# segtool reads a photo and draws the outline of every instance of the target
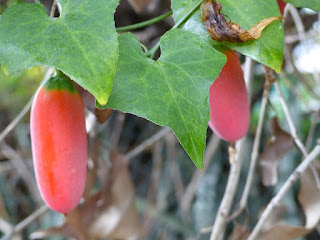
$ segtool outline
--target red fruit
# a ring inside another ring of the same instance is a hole
[[[84,190],[86,178],[87,146],[87,136],[85,126],[85,115],[84,106],[80,95],[70,80],[60,72],[55,76],[50,78],[38,91],[32,105],[31,114],[31,136],[33,159],[37,183],[42,197],[47,205],[52,209],[61,213],[66,213],[76,207],[80,200]]]
[[[283,16],[285,5],[286,7],[286,3],[282,0],[277,0],[280,12],[282,16]]]
[[[226,141],[233,142],[243,137],[247,133],[249,125],[250,116],[249,101],[240,61],[238,57],[234,51],[227,51],[225,53],[227,57],[227,61],[219,75],[219,77],[214,81],[209,90],[210,95],[209,99],[210,109],[210,118],[209,125],[214,132],[220,137]]]

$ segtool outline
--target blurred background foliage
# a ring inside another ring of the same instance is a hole
[[[169,135],[130,160],[129,166],[130,174],[136,199],[136,207],[139,214],[145,239],[209,239],[209,231],[199,235],[199,232],[212,225],[224,192],[229,172],[228,143],[220,141],[210,164],[196,188],[195,195],[186,218],[181,213],[181,199],[190,181],[197,170],[175,138]],[[35,185],[29,134],[29,115],[27,114],[0,145],[0,233],[0,237],[21,221],[32,214],[43,204]],[[317,65],[318,69],[304,69],[304,63],[297,64],[297,69],[288,61],[284,61],[284,69],[279,78],[279,82],[301,141],[306,142],[312,123],[316,122],[311,146],[315,145],[320,132],[319,119],[314,120],[319,114],[320,87],[319,83],[320,59],[319,54],[311,61]],[[105,123],[94,128],[94,134],[89,137],[91,159],[96,164],[95,158],[101,158],[107,166],[112,145],[113,130],[121,128],[121,132],[117,151],[125,154],[162,129],[148,121],[131,115],[125,115],[114,111],[110,119]],[[0,133],[14,119],[36,91],[46,71],[46,67],[37,67],[6,77],[1,69],[0,74]],[[262,210],[276,193],[301,160],[301,153],[293,148],[279,164],[279,181],[275,186],[267,187],[261,183],[261,170],[258,165],[246,212],[238,218],[239,222],[249,227],[253,226]],[[255,64],[251,95],[252,100],[250,130],[246,139],[243,156],[244,162],[233,207],[234,211],[242,193],[249,167],[253,141],[255,135],[260,112],[262,95],[265,79],[263,66]],[[118,26],[124,26],[143,21],[159,15],[169,10],[170,0],[162,1],[152,0],[146,1],[122,0],[117,10],[115,18]],[[287,224],[296,225],[304,225],[304,215],[297,199],[300,184],[296,184],[282,203],[274,219],[283,221]],[[276,115],[283,130],[290,132],[279,98],[272,86],[270,93],[266,116],[260,148],[260,154],[271,136],[271,132],[268,120]],[[47,211],[11,239],[29,239],[30,234],[37,230],[62,225],[65,221],[65,217],[51,211]],[[134,32],[149,49],[173,23],[172,18]],[[288,52],[297,63],[304,55],[292,17],[288,16],[285,21],[285,28]],[[319,14],[306,9],[299,9],[307,34],[312,34],[313,46],[320,45]],[[94,176],[97,180],[92,185],[91,194],[99,192],[103,186],[103,177],[108,173],[96,171]],[[32,1],[0,0],[0,13],[13,4]],[[319,232],[315,231],[301,239],[315,240],[320,238]],[[235,222],[231,222],[227,227],[226,240],[230,235]],[[70,239],[62,236],[50,237],[48,233],[43,239]],[[40,1],[50,10],[52,1]],[[213,133],[208,129],[208,141]],[[315,51],[312,46],[308,53]],[[244,56],[240,59],[244,62]],[[123,124],[119,127],[121,120]]]

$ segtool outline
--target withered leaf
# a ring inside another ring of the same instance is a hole
[[[272,137],[270,141],[266,145],[262,154],[260,157],[260,165],[262,168],[262,181],[265,186],[272,186],[276,184],[278,180],[278,166],[280,161],[293,146],[293,140],[290,134],[281,129],[278,122],[277,118],[273,118],[269,120],[272,133]]]
[[[99,123],[102,124],[107,120],[109,119],[113,111],[113,110],[109,108],[103,109],[95,108],[95,115]]]
[[[249,236],[251,232],[247,227],[239,224],[240,223],[235,223],[232,233],[229,238],[229,240],[244,240],[248,239]]]
[[[259,240],[275,240],[273,239],[290,240],[296,239],[302,237],[308,234],[314,230],[320,222],[320,210],[319,212],[320,204],[320,192],[317,185],[315,177],[309,167],[308,169],[301,174],[300,179],[301,183],[299,192],[298,197],[299,202],[301,205],[305,215],[305,226],[294,226],[288,225],[281,223],[277,223],[272,226],[264,232],[259,236]],[[320,172],[320,165],[315,160],[314,164],[319,176]]]
[[[301,183],[299,192],[298,197],[299,202],[301,205],[305,215],[306,222],[305,227],[311,229],[318,225],[320,221],[320,190],[319,190],[314,176],[310,168],[309,168],[304,172],[303,172],[300,178]],[[319,164],[315,161],[314,160],[314,165],[317,171],[319,177],[320,172],[320,168]]]
[[[221,13],[222,7],[221,3],[214,0],[205,0],[201,6],[201,10],[202,20],[205,24],[210,36],[213,40],[220,41],[225,41],[233,43],[240,42],[245,42],[259,38],[264,28],[274,21],[281,19],[283,17],[272,17],[264,19],[259,22],[253,26],[248,30],[243,29],[237,23],[233,23],[228,17]]]
[[[286,240],[292,240],[305,235],[309,233],[311,231],[303,227],[293,226],[288,225],[279,223],[279,224],[274,225],[274,226],[263,233],[259,236],[259,240],[273,240],[277,239]]]

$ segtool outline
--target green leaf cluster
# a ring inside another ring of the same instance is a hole
[[[62,12],[59,18],[50,18],[41,4],[17,4],[7,9],[0,18],[0,63],[5,73],[10,74],[36,66],[52,66],[61,71],[95,96],[99,104],[145,118],[159,125],[170,127],[176,135],[184,148],[199,169],[203,167],[203,157],[206,140],[206,133],[210,112],[208,101],[210,86],[217,77],[226,61],[226,56],[215,49],[230,47],[280,72],[282,63],[283,41],[282,21],[276,21],[266,28],[259,39],[245,43],[233,44],[211,40],[201,19],[199,7],[189,16],[190,11],[200,4],[199,0],[171,0],[175,23],[182,21],[181,29],[172,29],[162,36],[160,43],[161,47],[161,57],[156,61],[147,57],[141,48],[139,41],[130,33],[118,35],[114,23],[114,12],[120,0],[60,0]],[[255,0],[221,0],[224,14],[247,30],[262,19],[273,16],[281,16],[276,1],[270,0],[260,1],[258,5]]]
[[[207,127],[210,111],[208,103],[209,94],[208,90],[213,81],[217,78],[220,71],[226,61],[226,57],[206,43],[201,41],[198,36],[178,29],[173,29],[165,34],[160,41],[162,53],[160,59],[154,61],[148,58],[143,54],[138,40],[131,33],[124,34],[119,37],[120,49],[120,54],[117,73],[115,77],[114,86],[108,102],[107,107],[134,114],[147,119],[157,124],[170,127],[178,138],[181,144],[195,163],[198,168],[203,168],[203,153],[205,148]]]
[[[185,30],[192,32],[202,37],[211,43],[212,45],[217,47],[223,45],[231,48],[263,64],[268,66],[278,72],[280,73],[283,59],[283,42],[284,38],[283,29],[283,25],[281,21],[275,21],[265,28],[260,38],[259,39],[243,43],[237,43],[219,42],[211,40],[204,24],[201,19],[201,14],[199,8],[184,24],[182,28]],[[260,21],[266,18],[274,16],[281,16],[276,0],[269,0],[259,1],[259,5],[256,0],[219,0],[223,6],[222,13],[228,16],[233,22],[238,24],[243,28],[247,30]],[[172,7],[174,14],[174,18],[176,22],[180,20],[184,13],[188,11],[198,0],[172,0]]]
[[[118,0],[111,0],[105,1],[97,0],[93,1],[71,0],[60,0],[62,10],[60,18],[50,18],[42,5],[38,4],[20,4],[14,5],[6,10],[2,15],[0,21],[0,62],[5,72],[9,74],[32,67],[43,65],[55,67],[66,74],[84,88],[91,92],[101,104],[105,104],[111,91],[118,57],[118,44],[116,32],[113,19]]]

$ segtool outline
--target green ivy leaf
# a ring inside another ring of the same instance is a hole
[[[288,3],[290,3],[292,4],[296,7],[302,7],[309,8],[315,11],[320,11],[320,1],[318,0],[284,0]]]
[[[197,10],[185,23],[182,28],[193,33],[197,34],[205,39],[215,46],[220,45],[225,45],[240,52],[245,55],[250,57],[255,60],[270,67],[280,73],[283,59],[283,40],[284,42],[283,26],[281,21],[276,21],[272,23],[264,29],[260,38],[259,39],[243,43],[233,43],[212,41],[201,18],[200,10]],[[238,24],[243,28],[248,30],[255,24],[266,18],[274,16],[281,16],[279,10],[276,0],[271,0],[259,1],[258,5],[256,0],[219,0],[223,7],[222,12],[230,18],[234,22]],[[180,20],[182,16],[196,4],[199,0],[172,0],[172,9],[174,13],[174,18],[176,22]]]
[[[60,18],[50,18],[46,12],[45,8],[39,4],[18,4],[8,8],[2,15],[0,21],[0,62],[5,72],[9,74],[32,67],[43,65],[52,66],[62,71],[84,88],[91,92],[101,104],[106,104],[111,91],[113,79],[116,71],[116,67],[118,56],[118,48],[117,35],[114,23],[114,13],[119,0],[97,0],[93,1],[71,0],[60,0],[62,10]]]
[[[113,88],[108,103],[106,107],[116,109],[142,117],[160,125],[170,127],[176,135],[180,142],[195,164],[199,168],[203,168],[203,157],[206,141],[206,134],[208,123],[210,116],[210,110],[208,102],[209,92],[209,88],[218,75],[226,61],[226,57],[222,54],[213,49],[210,45],[202,41],[197,35],[178,29],[173,29],[166,33],[161,39],[161,47],[162,53],[158,61],[154,61],[146,57],[142,51],[139,41],[133,35],[129,33],[119,36],[120,50],[119,60]]]

